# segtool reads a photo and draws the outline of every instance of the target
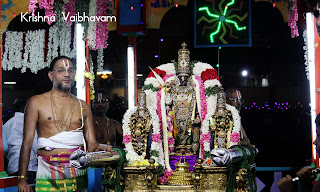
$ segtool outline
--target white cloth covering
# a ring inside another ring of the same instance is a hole
[[[81,130],[73,130],[71,131],[64,131],[57,134],[48,138],[39,137],[38,140],[38,150],[39,148],[43,148],[47,149],[48,147],[51,148],[65,148],[70,149],[79,147],[84,145],[84,138],[83,131]]]

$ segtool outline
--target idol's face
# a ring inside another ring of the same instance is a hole
[[[73,63],[68,59],[64,58],[59,60],[55,63],[52,71],[50,71],[48,75],[53,84],[54,87],[59,90],[64,91],[70,91],[70,90],[74,83],[75,75],[75,69]]]
[[[178,74],[178,77],[180,82],[180,86],[187,86],[188,78],[189,80],[189,75],[185,73],[180,73],[182,74]]]
[[[320,155],[320,126],[318,126],[316,128],[316,132],[317,134],[316,138],[313,142],[313,143],[316,147],[316,150],[319,157]]]
[[[95,96],[95,98],[92,102],[92,108],[95,115],[105,115],[109,108],[109,102],[108,98],[105,94],[101,93],[96,93]]]

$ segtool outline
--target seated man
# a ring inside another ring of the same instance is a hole
[[[26,107],[24,121],[24,130],[23,141],[20,154],[18,184],[19,191],[28,192],[32,190],[27,183],[27,173],[32,143],[35,136],[36,126],[39,135],[38,142],[38,166],[36,186],[36,191],[81,191],[85,189],[87,185],[87,177],[85,169],[78,169],[71,166],[70,161],[70,154],[74,151],[81,148],[89,152],[101,150],[111,151],[111,148],[100,146],[96,142],[94,130],[91,110],[88,104],[84,101],[71,94],[71,88],[73,85],[75,77],[75,67],[70,58],[63,56],[58,56],[51,63],[48,75],[53,84],[51,91],[30,98]]]
[[[237,108],[240,113],[241,108],[243,104],[243,101],[241,93],[238,89],[233,88],[231,89],[226,90],[227,103]],[[241,126],[241,144],[244,145],[249,145],[250,143],[250,141],[242,125]]]
[[[317,178],[316,173],[312,173],[311,168],[309,167],[305,167],[298,171],[296,175],[298,176],[301,181],[303,189],[303,191],[308,192],[319,192],[320,190],[320,181],[317,182],[313,188],[312,181]],[[295,187],[291,177],[290,175],[286,175],[286,177],[284,177],[277,183],[281,192],[293,192],[298,191]],[[316,147],[316,151],[320,157],[320,114],[318,114],[315,121],[316,125],[316,128],[317,136],[313,143]]]
[[[18,169],[20,152],[22,141],[23,136],[24,114],[24,110],[27,100],[21,97],[15,99],[13,108],[15,113],[13,117],[7,121],[3,127],[5,131],[7,139],[8,145],[7,156],[8,160],[8,164],[7,173],[11,176],[18,176]],[[35,183],[36,174],[37,170],[37,160],[36,156],[37,150],[37,134],[35,131],[35,137],[33,141],[27,175],[29,184]]]
[[[95,93],[95,98],[92,102],[93,120],[94,128],[96,136],[96,139],[99,144],[105,144],[115,146],[121,146],[122,144],[122,127],[120,123],[115,120],[112,119],[107,117],[106,114],[109,108],[109,102],[107,94],[104,89],[97,89]]]

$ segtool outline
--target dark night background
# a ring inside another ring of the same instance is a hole
[[[311,158],[311,140],[309,107],[309,87],[304,67],[303,29],[299,26],[299,37],[291,38],[291,33],[287,23],[283,22],[283,17],[279,10],[269,2],[252,2],[252,47],[230,47],[221,49],[219,57],[219,73],[224,89],[236,87],[241,90],[247,109],[243,108],[241,112],[242,122],[250,140],[260,151],[257,161],[257,167],[274,166],[281,166],[298,168],[305,165]],[[159,30],[149,29],[145,35],[137,37],[137,53],[138,73],[143,74],[139,81],[143,82],[150,70],[148,66],[153,68],[177,59],[177,53],[183,41],[187,42],[191,60],[197,60],[211,64],[215,69],[218,62],[218,48],[194,48],[193,35],[193,16],[194,8],[193,1],[189,0],[189,5],[171,9],[163,18]],[[38,74],[33,74],[29,72],[21,74],[19,70],[3,71],[3,81],[17,81],[17,85],[13,86],[3,85],[3,91],[4,111],[8,109],[13,96],[38,94],[47,91],[51,88],[51,83],[47,77],[47,69],[38,72]],[[126,65],[127,37],[114,31],[109,32],[108,48],[104,50],[105,62],[104,69],[112,70],[112,77],[106,80],[98,79],[96,83],[101,87],[112,89],[117,79],[126,79]],[[33,29],[45,28],[49,26],[24,26],[18,21],[14,21],[9,25],[8,30],[23,31]],[[287,103],[291,106],[288,110],[279,108],[272,109],[249,107],[255,103],[259,106],[263,106],[267,102],[271,107],[276,103]],[[269,87],[261,87],[261,78],[268,78]],[[240,74],[243,69],[248,70],[249,76],[243,79]],[[272,177],[271,179],[262,180],[270,187],[273,181]],[[123,117],[118,113],[112,117],[120,121]],[[160,54],[160,59],[154,56]],[[274,173],[265,173],[269,176]],[[266,176],[257,174],[262,178]],[[292,108],[298,104],[298,108]],[[4,116],[4,120],[9,118]]]

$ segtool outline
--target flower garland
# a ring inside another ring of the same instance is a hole
[[[76,12],[76,8],[75,3],[76,5],[76,0],[72,0],[68,1],[67,3],[65,3],[64,7],[66,16],[69,12],[69,17],[67,18],[65,22],[69,24],[70,26],[72,25],[72,21],[70,20],[71,16],[74,16]]]
[[[298,17],[297,8],[297,0],[293,0],[294,2],[293,1],[293,6],[290,10],[289,8],[288,19],[288,25],[291,29],[291,36],[292,38],[297,37],[299,36],[297,24]]]
[[[21,70],[22,73],[26,72],[26,68],[30,68],[31,72],[33,73],[37,73],[38,69],[42,69],[46,67],[46,63],[42,62],[44,61],[44,48],[45,34],[45,30],[38,30],[36,31],[28,31],[26,34],[25,43],[26,41],[25,47],[24,60],[23,58],[24,63],[22,63]]]
[[[155,161],[163,166],[164,166],[164,164],[162,142],[160,138],[161,137],[160,130],[160,126],[158,116],[156,112],[157,111],[149,111],[151,117],[152,125],[152,136],[151,140],[152,140],[150,151],[150,158],[153,158]]]
[[[55,25],[49,28],[48,48],[47,56],[46,60],[49,61],[50,61],[54,58],[58,56],[58,51],[59,43],[56,43],[59,38],[59,30],[57,26]]]
[[[199,62],[194,64],[193,73],[196,79],[200,80],[199,76],[200,77],[202,82],[199,83],[199,84],[203,83],[205,87],[201,86],[201,92],[199,89],[199,93],[204,91],[205,88],[206,96],[207,107],[207,111],[206,115],[201,117],[202,119],[201,127],[200,140],[200,151],[199,155],[201,159],[206,159],[210,157],[210,124],[209,122],[216,109],[217,96],[216,95],[217,92],[210,92],[206,90],[210,90],[215,88],[214,87],[220,88],[221,86],[221,82],[220,84],[219,78],[215,69],[213,69],[211,65],[204,63]],[[199,88],[200,90],[200,85]]]
[[[65,55],[71,58],[75,58],[76,51],[75,42],[73,43],[74,47],[70,50],[71,40],[71,27],[66,24],[62,24],[60,28],[55,25],[49,28],[48,44],[48,51],[45,60],[44,48],[45,50],[45,30],[41,30],[22,32],[18,32],[10,31],[4,32],[5,38],[3,38],[4,46],[1,50],[5,50],[3,54],[2,61],[2,66],[4,70],[11,70],[14,68],[21,68],[21,72],[24,73],[29,68],[32,73],[36,73],[40,70],[44,68],[49,66],[52,59],[59,55]],[[23,37],[25,33],[25,44],[23,47]],[[60,53],[58,51],[60,46]]]
[[[36,3],[37,5],[37,0],[30,0],[29,7],[29,12],[33,15],[31,16],[35,16],[35,13],[34,13],[37,8]]]
[[[230,147],[234,145],[238,145],[240,141],[241,122],[241,118],[239,114],[239,112],[234,106],[227,104],[226,106],[227,110],[231,111],[233,122],[233,126],[232,133],[230,135]]]
[[[93,70],[93,66],[94,68],[93,64],[92,59],[90,54],[90,66],[88,66],[87,60],[85,60],[86,62],[85,61],[87,69],[89,69],[88,71],[84,71],[83,74],[85,77],[89,79],[90,87],[90,100],[94,100],[95,96],[94,93],[95,95],[94,86],[94,82],[95,76]]]
[[[11,70],[14,68],[19,68],[21,64],[22,52],[21,50],[23,49],[23,33],[19,32],[11,31],[13,32],[5,32],[5,36],[6,34],[4,45],[5,43],[5,50],[3,55],[2,56],[2,62],[1,62],[3,70]],[[4,50],[3,47],[2,50]]]
[[[104,61],[103,49],[98,49],[97,62],[98,64],[97,68],[97,72],[101,72],[103,71]]]
[[[133,149],[131,131],[129,126],[130,122],[130,119],[137,109],[137,107],[133,107],[135,108],[129,109],[127,110],[124,116],[123,121],[123,127],[122,125],[123,131],[123,141],[125,145],[125,149],[127,152],[126,156],[127,162],[129,166],[133,166],[142,165],[145,159],[144,159],[146,155],[144,152],[142,155],[138,155]],[[152,151],[151,158],[153,158],[158,165],[159,163],[163,165],[163,161],[160,160],[161,156],[162,147],[161,142],[159,138],[160,132],[159,120],[155,111],[149,111],[152,123],[152,142],[150,151]]]
[[[45,16],[49,17],[47,18],[55,17],[55,14],[53,12],[53,6],[54,0],[39,0],[39,8],[41,9],[45,9]],[[47,22],[50,26],[52,23],[53,22],[49,19],[47,19]],[[34,16],[34,9],[32,13]],[[31,4],[31,0],[30,2],[29,6]]]
[[[222,87],[215,69],[213,69],[211,65],[199,62],[196,63],[194,63],[193,70],[193,83],[195,84],[195,88],[197,96],[197,104],[199,112],[201,115],[202,123],[201,127],[200,144],[201,144],[200,157],[204,158],[204,154],[210,153],[210,144],[209,121],[212,115],[214,114],[216,107],[217,96],[216,95],[217,91]],[[163,137],[163,142],[170,141],[169,137],[171,132],[168,115],[162,111],[166,111],[165,105],[163,105],[165,98],[163,91],[164,87],[160,83],[153,72],[150,73],[144,83],[144,88],[147,95],[147,106],[149,110],[156,109],[159,116],[160,127],[162,127]],[[176,77],[175,75],[176,71],[173,63],[169,63],[167,64],[161,65],[153,70],[158,76],[162,78],[165,83],[169,85],[172,80]],[[168,166],[169,160],[168,153],[170,144],[166,145],[164,142],[164,150],[166,170],[168,176],[171,172],[171,168]],[[168,121],[164,121],[163,118],[167,118]],[[170,109],[168,109],[167,113],[170,113]]]
[[[96,42],[94,47],[91,48],[94,50],[107,48],[108,44],[107,45],[108,33],[108,22],[104,22],[100,21],[96,23]],[[100,16],[106,16],[108,13],[109,5],[108,7],[109,1],[103,0],[97,0],[96,2],[97,6],[95,7],[99,8],[97,10],[97,14],[95,14],[99,17]]]
[[[95,48],[96,42],[96,22],[89,22],[88,33],[88,43],[89,47],[93,48],[94,46]],[[89,14],[90,16],[95,15],[97,15],[97,0],[90,0],[89,7]]]

